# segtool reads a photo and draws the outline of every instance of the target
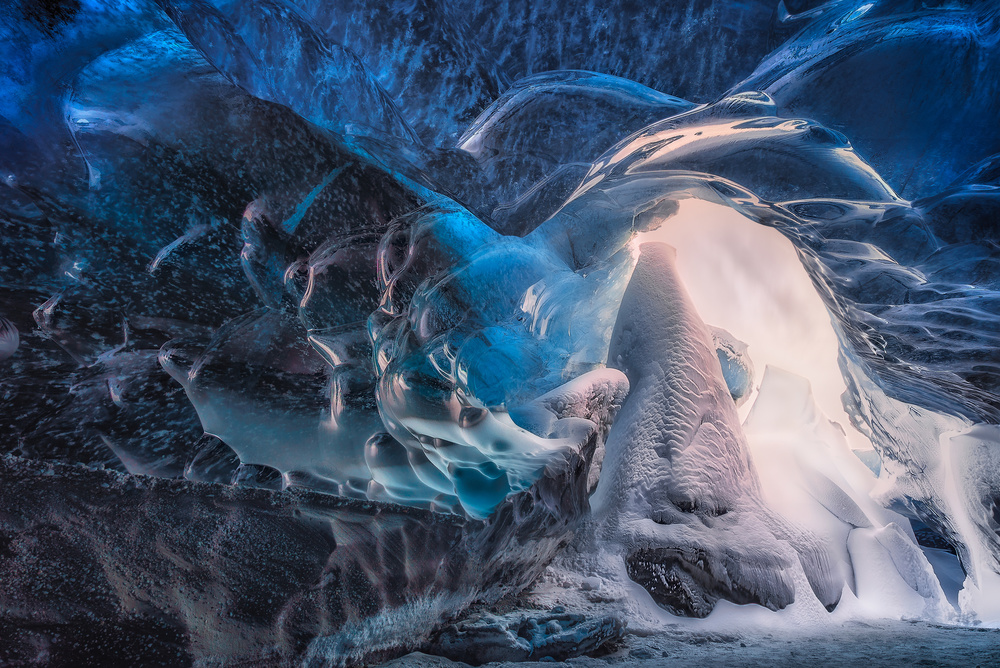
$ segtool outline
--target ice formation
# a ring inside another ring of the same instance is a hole
[[[0,618],[17,633],[0,640],[0,660],[29,660],[38,647],[64,663],[109,638],[149,638],[176,660],[253,660],[267,652],[318,663],[360,662],[426,643],[453,657],[482,642],[499,658],[560,658],[621,635],[624,621],[670,614],[709,618],[736,603],[777,610],[1000,623],[1000,309],[997,87],[1000,11],[987,0],[693,0],[667,3],[401,2],[291,0],[17,0],[0,8],[0,372],[3,515],[0,519]],[[589,620],[564,610],[533,619],[488,615],[444,628],[475,600],[490,602],[530,586],[554,557],[565,581],[604,587],[606,611]],[[81,584],[31,593],[74,560],[88,564]],[[238,568],[251,552],[258,574]]]
[[[591,503],[597,551],[604,545],[620,546],[628,577],[642,585],[661,606],[678,614],[706,616],[720,597],[738,603],[757,603],[773,609],[784,608],[796,598],[789,574],[795,561],[800,561],[820,602],[831,610],[838,603],[843,581],[831,569],[832,555],[809,531],[787,523],[763,504],[753,463],[709,332],[693,310],[673,266],[671,247],[645,243],[620,311],[609,352],[609,364],[624,370],[632,387],[617,424],[609,434],[601,479]]]

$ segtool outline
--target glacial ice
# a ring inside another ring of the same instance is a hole
[[[843,584],[831,569],[832,556],[811,532],[787,523],[760,500],[758,480],[709,331],[696,315],[673,266],[673,249],[661,244],[644,244],[630,286],[625,293],[609,352],[609,364],[624,370],[632,389],[607,440],[601,480],[592,501],[596,552],[604,544],[620,550],[629,577],[643,585],[660,605],[678,614],[706,617],[720,597],[738,603],[758,603],[772,609],[782,609],[795,599],[795,589],[787,571],[800,560],[815,594],[830,610],[838,603]]]
[[[754,370],[752,359],[747,353],[748,345],[734,337],[731,333],[719,327],[709,326],[712,342],[719,360],[724,380],[737,407],[745,403],[753,390]]]
[[[994,67],[998,53],[996,8],[988,2],[928,2],[852,0],[817,4],[814,10],[781,16],[782,23],[801,25],[801,30],[760,62],[752,73],[732,90],[767,92],[781,108],[797,115],[819,119],[845,133],[863,156],[898,193],[911,200],[936,194],[951,185],[975,163],[998,152],[1000,138],[991,120],[996,112]]]
[[[907,519],[875,503],[869,495],[877,480],[849,448],[841,425],[829,420],[817,407],[807,380],[777,368],[767,367],[757,398],[744,424],[753,459],[762,473],[761,486],[770,505],[781,510],[790,520],[802,522],[838,554],[832,561],[851,591],[861,602],[878,610],[879,614],[901,616],[916,614],[945,621],[952,614],[942,588],[915,541]]]
[[[17,0],[0,13],[0,385],[4,492],[15,511],[0,520],[0,619],[23,630],[34,611],[77,628],[88,614],[127,628],[127,600],[151,601],[152,617],[177,620],[186,657],[254,658],[265,645],[318,662],[356,661],[418,643],[477,598],[488,602],[529,586],[555,556],[566,581],[597,579],[610,612],[628,617],[644,605],[698,618],[747,602],[792,615],[803,609],[1000,624],[1000,281],[997,86],[1000,10],[986,0],[706,0],[664,3],[396,2],[289,0]],[[285,560],[282,544],[301,546],[291,576],[270,568],[265,589],[289,611],[308,597],[312,619],[242,610],[243,648],[203,639],[224,635],[184,592],[169,601],[156,572],[191,563],[201,584],[236,600],[257,586],[233,570],[257,535]],[[569,626],[549,634],[536,621],[490,618],[434,636],[438,644],[513,641],[501,651],[532,657],[565,648],[585,628],[593,648],[622,630],[609,616],[591,622],[553,613]],[[27,604],[33,558],[59,570],[76,550],[96,565],[80,593]],[[951,608],[943,555],[921,549],[910,522],[955,551],[963,582]],[[164,537],[163,555],[138,541],[143,511]],[[102,514],[117,499],[136,513],[115,530]],[[222,534],[198,566],[203,518]],[[392,549],[410,556],[425,543],[418,565],[393,561]],[[98,555],[103,542],[138,556]],[[302,593],[316,575],[320,593]]]

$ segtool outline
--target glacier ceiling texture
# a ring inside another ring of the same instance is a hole
[[[766,610],[777,619],[877,615],[971,624],[1000,624],[1000,8],[991,0],[722,0],[538,2],[523,0],[12,0],[0,12],[0,662],[178,664],[219,660],[335,665],[368,662],[422,646],[451,656],[561,658],[594,649],[631,626]],[[514,623],[455,623],[466,609],[526,590],[542,579],[580,584],[591,607]]]

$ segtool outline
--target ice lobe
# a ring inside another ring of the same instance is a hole
[[[378,383],[376,394],[379,410],[388,433],[405,447],[415,475],[436,492],[460,500],[468,513],[484,514],[507,494],[530,485],[553,453],[579,440],[591,426],[565,424],[531,433],[517,424],[518,414],[533,412],[527,404],[571,379],[600,369],[606,347],[606,334],[603,330],[577,332],[570,327],[575,318],[590,316],[597,322],[616,304],[615,293],[623,288],[632,257],[621,249],[630,236],[615,237],[590,256],[582,272],[542,239],[502,237],[460,207],[438,204],[396,222],[383,238],[379,250],[379,272],[383,301],[369,321]],[[556,289],[563,298],[573,294],[572,303],[548,298]]]
[[[842,427],[828,419],[816,405],[807,379],[769,365],[744,427],[752,458],[759,473],[764,498],[773,509],[813,532],[835,556],[832,565],[865,610],[877,615],[904,616],[917,613],[931,619],[950,620],[953,613],[928,561],[916,543],[908,519],[876,503],[870,496],[877,480],[849,448]]]
[[[643,586],[658,604],[676,614],[705,617],[720,599],[781,609],[794,601],[797,594],[790,573],[800,562],[820,603],[832,609],[840,598],[843,580],[833,569],[832,556],[813,534],[784,520],[764,506],[758,480],[709,331],[694,311],[672,267],[672,249],[662,244],[642,245],[640,258],[621,305],[609,354],[609,363],[627,373],[632,390],[607,441],[601,480],[593,498],[594,535],[598,546],[609,546],[614,558],[623,560],[629,577]]]
[[[160,352],[160,363],[184,388],[206,432],[218,437],[235,450],[243,463],[268,465],[283,472],[302,471],[341,483],[353,478],[367,479],[361,447],[368,436],[378,430],[378,417],[370,400],[369,412],[351,412],[348,383],[341,373],[336,375],[309,343],[301,324],[279,311],[260,309],[228,324],[204,347],[196,342],[175,340],[165,345]],[[330,402],[331,384],[339,402]]]
[[[780,202],[818,197],[879,202],[899,200],[892,190],[871,167],[858,156],[845,136],[809,119],[780,117],[773,99],[760,91],[746,91],[727,96],[712,104],[701,106],[654,123],[625,139],[604,153],[586,176],[581,188],[590,187],[606,178],[624,175],[654,174],[669,171],[687,171],[726,179],[748,190],[763,201]],[[785,174],[796,174],[796,179],[786,179]]]
[[[996,475],[996,445],[1000,440],[997,426],[905,403],[889,396],[854,358],[845,354],[843,365],[848,383],[850,407],[871,430],[873,444],[880,455],[882,464],[878,480],[871,493],[878,502],[927,524],[954,545],[966,575],[964,586],[959,595],[959,603],[966,616],[990,622],[1000,621],[995,592],[1000,591],[1000,535],[996,507],[1000,483]]]

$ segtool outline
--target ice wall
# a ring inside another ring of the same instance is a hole
[[[759,537],[776,564],[797,562],[824,606],[839,598],[838,577],[862,600],[863,582],[895,581],[901,608],[938,616],[937,595],[902,518],[918,521],[956,550],[968,578],[961,599],[965,619],[996,621],[1000,559],[996,454],[1000,388],[996,147],[998,11],[992,2],[832,1],[628,3],[323,3],[304,0],[17,1],[0,8],[0,192],[0,426],[5,454],[139,474],[282,490],[295,487],[482,520],[575,457],[595,462],[584,487],[596,486],[601,441],[628,386],[607,355],[642,236],[667,229],[692,201],[707,202],[784,235],[803,269],[789,293],[817,295],[833,327],[824,333],[822,370],[798,360],[794,373],[809,376],[820,410],[843,424],[851,447],[877,452],[879,480],[869,490],[837,453],[802,470],[833,469],[801,536],[768,519]],[[698,328],[700,359],[667,383],[680,399],[708,364],[722,453],[758,452],[732,416],[753,413],[746,431],[758,431],[783,382],[733,325],[715,321],[695,298],[690,317],[726,331]],[[712,597],[780,603],[792,596],[782,575],[766,588],[693,586],[687,611],[705,612]],[[795,440],[833,442],[805,403],[771,454]],[[655,461],[611,465],[619,480],[648,478]],[[648,492],[674,499],[681,484],[667,475]],[[747,465],[739,496],[764,503]],[[712,541],[716,553],[741,549],[739,532]],[[748,293],[738,272],[719,271],[735,296]],[[689,341],[677,335],[655,353],[681,355]],[[655,401],[614,427],[630,432]],[[781,468],[762,444],[760,471]],[[662,524],[677,532],[691,517],[681,514]],[[808,566],[826,551],[836,568]],[[664,568],[664,559],[648,559],[649,573]]]

